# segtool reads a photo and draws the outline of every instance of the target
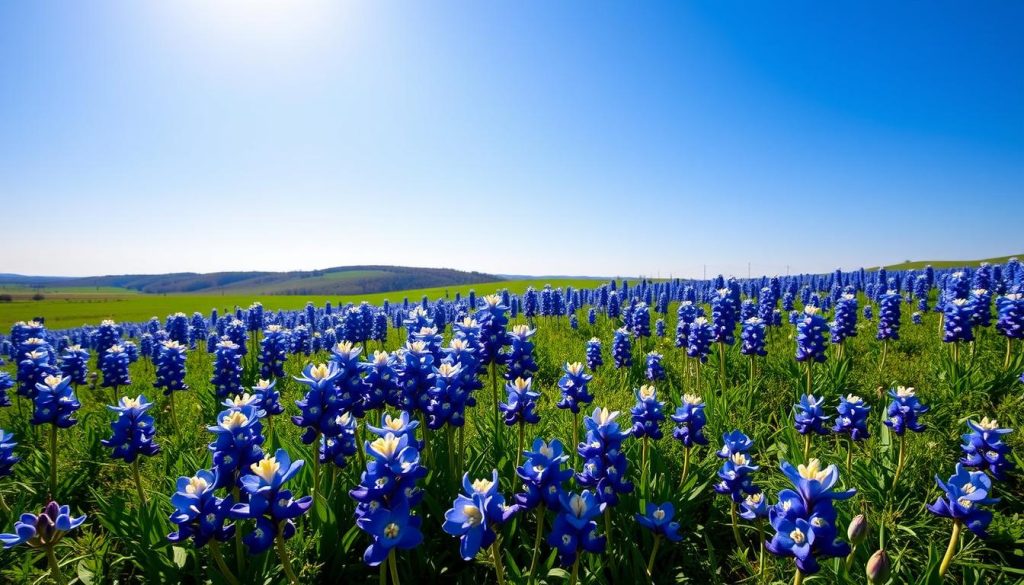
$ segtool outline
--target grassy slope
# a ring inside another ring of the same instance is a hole
[[[52,293],[43,301],[19,300],[9,303],[0,303],[0,331],[8,331],[14,322],[44,316],[49,328],[57,329],[97,323],[101,320],[109,318],[119,321],[144,321],[155,315],[161,319],[179,310],[190,314],[196,311],[207,313],[213,308],[217,308],[223,313],[237,306],[246,307],[258,300],[269,310],[302,308],[309,301],[322,306],[327,300],[336,305],[348,302],[368,301],[377,305],[386,299],[399,304],[407,296],[411,302],[417,302],[425,295],[432,300],[442,297],[447,293],[453,298],[457,291],[465,295],[473,288],[481,295],[507,288],[513,293],[522,294],[529,285],[539,288],[548,283],[555,287],[594,287],[602,282],[590,279],[541,280],[508,281],[371,294],[346,296],[227,294],[181,294],[155,295],[119,292],[106,294],[88,293]]]
[[[886,270],[917,270],[922,269],[929,265],[935,268],[951,268],[972,267],[977,266],[984,262],[992,264],[1003,264],[1011,258],[1015,257],[1020,258],[1024,258],[1024,254],[1015,254],[1001,257],[973,260],[941,260],[904,262],[885,266]]]

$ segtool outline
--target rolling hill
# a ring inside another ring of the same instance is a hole
[[[346,295],[374,293],[413,289],[452,286],[501,281],[503,277],[477,272],[469,272],[439,268],[422,268],[374,265],[337,267],[313,271],[261,272],[176,273],[148,275],[116,275],[85,277],[31,277],[7,274],[0,275],[0,286],[41,288],[116,289],[152,294],[197,293],[207,294],[296,295]]]

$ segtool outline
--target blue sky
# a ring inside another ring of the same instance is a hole
[[[0,5],[0,203],[6,219],[0,226],[1,273],[84,274],[262,269],[283,270],[372,263],[449,267],[516,274],[666,275],[735,274],[811,271],[926,258],[965,259],[1024,252],[1024,40],[1022,3],[895,2],[819,3],[442,2],[191,1],[176,2],[25,2]]]

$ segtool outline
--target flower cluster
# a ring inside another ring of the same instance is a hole
[[[867,417],[871,408],[861,397],[851,394],[840,397],[840,401],[837,407],[837,414],[832,431],[838,434],[847,434],[853,442],[866,439],[870,436],[867,426]]]
[[[43,424],[52,424],[59,428],[68,428],[76,424],[77,420],[71,418],[81,406],[71,387],[71,381],[70,377],[47,376],[41,384],[37,384],[34,400],[34,408],[31,423],[36,425]]]
[[[632,366],[632,357],[630,335],[626,328],[622,327],[615,331],[612,343],[612,355],[615,368],[620,368]]]
[[[599,367],[603,364],[601,341],[595,337],[587,341],[586,348],[586,356],[587,366],[591,371],[596,372]]]
[[[635,391],[637,402],[631,410],[633,423],[632,435],[637,438],[644,438],[648,437],[654,440],[660,440],[663,435],[659,424],[665,420],[665,416],[663,412],[664,403],[657,400],[656,388],[652,385],[644,385]]]
[[[124,346],[118,344],[110,347],[102,354],[100,365],[100,369],[103,375],[103,379],[102,386],[105,388],[127,386],[131,384],[129,372],[129,366],[131,359]]]
[[[267,455],[249,466],[251,473],[240,478],[238,482],[248,498],[248,503],[235,503],[230,510],[231,517],[242,519],[256,519],[255,529],[242,537],[252,555],[260,554],[271,547],[279,535],[285,541],[295,534],[294,519],[307,512],[313,503],[312,497],[306,496],[295,500],[290,490],[283,488],[283,484],[295,475],[305,463],[301,460],[292,461],[284,449],[278,449],[274,456]]]
[[[928,510],[937,516],[950,518],[964,524],[980,538],[987,538],[987,529],[993,517],[992,512],[984,508],[998,502],[998,499],[989,497],[992,488],[991,479],[982,471],[970,471],[958,462],[955,473],[944,483],[937,475],[935,480],[944,493],[932,504],[928,506]]]
[[[765,322],[760,318],[754,316],[743,321],[741,332],[741,354],[748,355],[766,356],[767,352],[765,345]]]
[[[216,344],[214,367],[214,373],[210,383],[214,385],[215,393],[218,398],[225,398],[243,391],[241,381],[242,367],[241,363],[243,346],[226,337]],[[244,326],[241,333],[245,334]]]
[[[802,395],[799,402],[794,406],[795,422],[795,428],[801,435],[814,434],[824,435],[828,433],[828,422],[831,417],[824,414],[823,406],[825,398],[817,398],[812,395]]]
[[[122,397],[117,405],[109,405],[108,409],[117,413],[117,419],[111,423],[112,437],[101,441],[103,445],[113,450],[112,459],[122,459],[127,463],[132,463],[139,455],[152,456],[159,452],[160,448],[152,439],[155,433],[154,418],[146,412],[154,405],[144,395],[140,395],[135,398]]]
[[[1003,440],[1003,436],[1013,431],[1008,428],[999,428],[998,421],[984,417],[980,422],[966,421],[970,431],[962,436],[963,442],[961,447],[964,453],[961,463],[967,467],[989,472],[993,478],[1001,481],[1006,479],[1008,472],[1013,470],[1015,465],[1009,458],[1010,448]]]
[[[760,468],[754,464],[753,458],[749,455],[749,450],[753,445],[753,441],[737,429],[723,435],[723,447],[716,454],[725,461],[717,473],[720,481],[712,487],[717,493],[729,496],[734,503],[740,503],[744,501],[745,496],[761,491],[753,484],[751,474]]]
[[[695,445],[705,445],[709,443],[703,433],[703,429],[707,422],[706,416],[704,412],[705,405],[699,396],[691,394],[683,394],[682,403],[670,417],[678,425],[673,431],[673,437],[681,442],[685,448],[691,448]]]
[[[604,551],[606,540],[606,535],[598,535],[595,518],[602,514],[608,503],[602,501],[587,489],[578,494],[560,493],[560,508],[552,529],[547,538],[548,544],[557,549],[559,563],[563,566],[571,566],[577,559],[577,555],[582,551],[598,554]]]
[[[779,467],[795,489],[784,489],[779,494],[779,501],[769,510],[769,520],[776,533],[766,545],[767,550],[780,557],[793,557],[799,570],[805,574],[815,574],[819,569],[818,558],[847,556],[850,552],[850,545],[838,539],[837,515],[833,501],[849,499],[855,494],[855,490],[840,492],[832,490],[839,478],[839,472],[833,464],[822,470],[818,459],[811,459],[806,465],[802,464],[795,468],[784,460]]]
[[[687,356],[691,358],[698,358],[702,362],[706,362],[713,336],[713,332],[711,326],[705,317],[698,317],[691,323],[687,343]]]
[[[524,464],[516,468],[516,473],[523,482],[524,492],[516,494],[515,498],[518,505],[523,508],[530,509],[543,505],[551,509],[557,509],[559,505],[559,497],[563,490],[563,485],[573,474],[573,469],[561,467],[569,460],[569,455],[564,452],[563,444],[557,439],[552,439],[549,444],[540,438],[533,441],[532,450],[524,451],[525,459]]]
[[[797,331],[796,360],[800,362],[809,361],[824,362],[826,358],[825,353],[825,340],[824,333],[826,329],[825,319],[819,314],[821,310],[812,305],[804,306],[803,316],[797,320]]]
[[[499,404],[499,408],[503,413],[505,424],[511,426],[517,424],[536,424],[541,419],[536,411],[537,401],[541,394],[532,390],[532,379],[517,378],[515,381],[505,384],[508,395],[507,401]]]
[[[77,518],[71,517],[69,506],[50,501],[40,514],[23,513],[14,525],[14,533],[0,534],[0,540],[6,550],[25,543],[32,548],[52,548],[66,533],[81,525],[86,518],[85,514]]]
[[[583,420],[587,438],[578,446],[578,452],[584,458],[583,471],[576,475],[577,481],[582,487],[595,489],[595,495],[601,502],[614,506],[618,502],[619,494],[632,492],[634,485],[627,480],[627,458],[621,449],[623,440],[630,435],[630,430],[622,431],[615,419],[619,413],[596,407],[591,415]]]
[[[532,329],[527,325],[520,324],[514,326],[507,337],[511,343],[504,361],[507,367],[504,375],[505,379],[511,382],[519,378],[529,379],[539,369],[534,356],[534,344],[531,340],[532,336],[536,333],[536,329]]]
[[[565,363],[563,370],[565,374],[558,380],[558,386],[561,391],[561,399],[556,406],[562,409],[568,409],[575,413],[579,413],[581,405],[587,405],[591,403],[594,397],[589,393],[588,385],[593,376],[587,375],[581,362]]]
[[[879,312],[877,336],[877,340],[899,340],[899,333],[901,310],[901,295],[896,291],[890,290],[879,297]]]
[[[178,477],[175,494],[170,499],[175,509],[169,519],[178,529],[168,535],[168,540],[173,543],[181,543],[191,538],[197,548],[203,547],[212,539],[223,542],[232,538],[235,532],[234,524],[226,524],[233,501],[229,498],[219,498],[214,494],[219,483],[215,471],[199,470],[194,477]]]
[[[159,351],[156,361],[156,379],[154,383],[154,387],[163,389],[164,395],[169,395],[174,391],[180,391],[188,388],[185,384],[186,347],[177,341],[165,341],[160,344]]]
[[[262,444],[264,440],[262,433],[262,426],[255,407],[249,405],[238,408],[231,408],[220,413],[217,418],[217,424],[206,428],[216,435],[214,441],[208,447],[213,454],[213,463],[219,483],[217,487],[232,487],[248,467],[263,458]]]
[[[492,470],[492,479],[478,479],[471,482],[467,473],[463,478],[463,488],[465,493],[457,496],[451,509],[446,512],[443,530],[449,534],[460,537],[460,553],[463,559],[472,560],[482,548],[486,549],[496,541],[499,529],[519,510],[517,505],[507,506],[504,498],[498,491],[498,470]]]
[[[918,421],[919,416],[930,409],[921,403],[913,387],[899,386],[889,390],[889,395],[892,399],[887,409],[887,417],[884,423],[888,426],[898,435],[903,435],[907,429],[916,432],[922,432],[926,427]]]

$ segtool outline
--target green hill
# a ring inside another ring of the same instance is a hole
[[[983,263],[996,264],[1004,264],[1010,259],[1015,257],[1020,258],[1024,258],[1024,254],[1016,254],[1007,256],[983,259],[971,260],[941,260],[919,261],[906,261],[902,263],[883,266],[888,270],[920,270],[930,265],[934,268],[962,268],[978,266]],[[870,269],[877,270],[877,266]]]

